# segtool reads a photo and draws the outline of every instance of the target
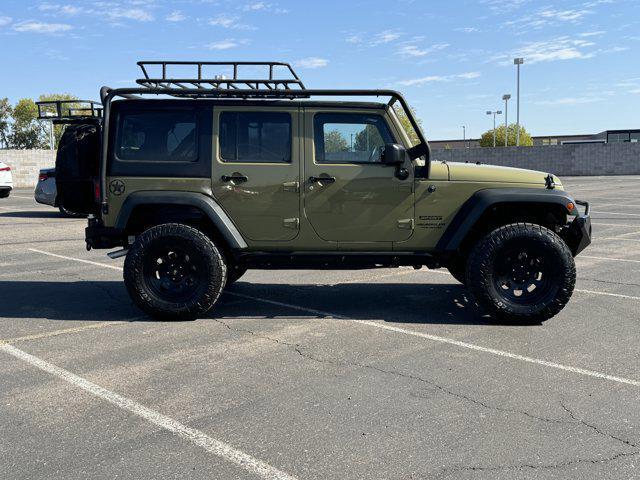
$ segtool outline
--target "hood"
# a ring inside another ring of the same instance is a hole
[[[469,163],[448,162],[449,172],[449,180],[454,181],[487,182],[498,183],[519,183],[545,185],[545,180],[549,173],[539,171],[517,168]],[[561,186],[560,180],[554,176],[554,181],[557,186]]]

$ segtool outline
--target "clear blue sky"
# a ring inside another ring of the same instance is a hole
[[[460,138],[463,124],[472,137],[491,127],[485,110],[502,108],[502,93],[515,94],[514,56],[523,56],[521,121],[534,135],[588,133],[617,128],[640,128],[640,0],[549,1],[527,0],[398,0],[337,1],[117,0],[52,1],[2,0],[0,7],[0,97],[8,96],[12,101],[49,92],[66,92],[94,100],[101,85],[120,87],[132,84],[138,73],[135,61],[159,59],[202,60],[277,60],[293,62],[307,86],[317,88],[394,88],[403,91],[422,119],[429,139]],[[515,120],[515,101],[510,102],[510,120]]]

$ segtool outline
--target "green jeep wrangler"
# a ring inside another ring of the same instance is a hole
[[[307,90],[289,64],[273,62],[139,62],[143,75],[136,88],[101,89],[101,102],[44,102],[39,105],[41,117],[66,125],[56,160],[56,180],[60,203],[69,210],[90,215],[86,236],[87,249],[121,249],[108,255],[114,258],[125,255],[124,282],[134,302],[147,313],[160,319],[192,319],[206,314],[214,306],[225,287],[238,280],[248,269],[348,269],[410,267],[446,268],[469,289],[479,306],[496,320],[525,323],[544,321],[558,313],[571,297],[577,275],[573,258],[592,241],[588,204],[566,194],[559,179],[549,173],[475,164],[445,163],[432,158],[428,143],[401,93],[389,90]],[[191,72],[187,79],[170,75],[177,70]]]

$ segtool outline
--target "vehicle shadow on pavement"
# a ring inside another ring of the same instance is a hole
[[[66,218],[58,210],[54,210],[48,211],[36,210],[38,211],[26,211],[4,212],[0,213],[0,218],[4,217],[9,218],[55,218],[57,219],[62,218]]]
[[[391,323],[418,324],[464,324],[483,325],[492,323],[470,302],[466,289],[458,284],[393,283],[320,285],[298,284],[271,284],[238,282],[232,286],[210,313],[208,318],[242,319],[247,318],[275,319],[285,317],[317,319],[330,318],[334,315],[345,320],[380,320]],[[0,291],[5,299],[0,306],[0,318],[44,318],[52,320],[91,321],[156,321],[145,315],[134,305],[121,281],[73,281],[69,282],[25,281],[0,281]],[[294,305],[301,308],[294,309],[284,304]]]
[[[263,316],[275,308],[279,316],[282,309],[285,315],[296,315],[301,317],[322,318],[338,315],[346,320],[382,320],[390,323],[443,324],[464,324],[481,325],[494,323],[477,309],[464,286],[456,282],[451,284],[403,283],[357,283],[329,285],[295,284],[255,284],[239,281],[230,288],[224,305],[216,308],[215,313],[226,318],[240,317],[251,314],[245,311],[247,302],[256,302],[238,297],[233,297],[234,293],[298,306],[318,313],[295,310],[258,301],[259,305],[251,306],[251,311]]]

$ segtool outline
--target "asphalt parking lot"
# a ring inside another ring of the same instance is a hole
[[[148,319],[131,304],[122,282],[121,260],[110,260],[103,251],[86,252],[83,239],[84,220],[61,218],[55,209],[35,204],[30,191],[18,190],[0,204],[0,479],[18,478],[419,479],[640,478],[640,177],[583,177],[562,179],[574,197],[592,202],[594,242],[577,260],[578,282],[572,301],[559,315],[540,326],[491,325],[469,304],[465,290],[445,271],[403,269],[368,271],[251,271],[225,293],[210,318],[181,323],[162,323]]]

